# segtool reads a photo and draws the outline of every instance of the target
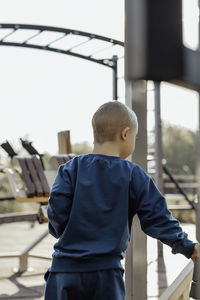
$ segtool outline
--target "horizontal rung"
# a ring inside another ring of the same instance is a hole
[[[192,210],[192,207],[189,205],[168,205],[168,208],[171,210]]]
[[[21,253],[19,252],[12,252],[8,253],[10,252],[6,253],[2,252],[1,254],[0,252],[0,258],[10,258],[17,257],[21,256]]]

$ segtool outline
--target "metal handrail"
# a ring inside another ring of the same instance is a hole
[[[159,300],[174,300],[189,299],[189,291],[190,285],[192,278],[193,271],[194,267],[194,265],[192,261],[190,261],[187,265],[177,277],[173,282],[163,293],[159,298]]]
[[[163,293],[159,298],[159,300],[186,300],[191,298],[196,300],[200,299],[200,243],[197,248],[197,256],[194,264],[191,260],[177,277],[173,282]],[[191,280],[193,280],[192,285],[191,284]],[[191,285],[191,289],[190,291],[190,287]]]
[[[200,299],[200,243],[197,247],[197,255],[195,261],[194,267],[193,280],[190,293],[190,297],[194,299]]]
[[[6,253],[0,253],[0,259],[3,258],[14,258],[18,257],[19,259],[19,266],[17,270],[17,271],[21,273],[22,272],[27,271],[28,267],[28,257],[33,257],[33,255],[29,255],[29,252],[41,242],[48,234],[48,229],[46,229],[43,233],[39,235],[36,239],[22,250],[22,251]],[[46,257],[34,255],[34,258],[45,259],[51,260],[51,258],[50,257]]]

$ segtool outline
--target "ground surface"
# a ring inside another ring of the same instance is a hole
[[[45,286],[45,282],[43,277],[45,272],[50,265],[50,260],[39,259],[33,258],[29,258],[29,270],[21,275],[13,272],[14,268],[18,268],[19,258],[0,258],[0,300],[6,300],[10,299],[17,300],[43,300]],[[47,229],[47,224],[40,225],[36,223],[33,227],[30,222],[18,222],[14,223],[0,225],[0,253],[11,253],[22,250],[43,232]],[[170,285],[176,277],[188,262],[187,259],[180,255],[172,255],[169,247],[164,247],[164,264],[161,260],[159,273],[160,281],[160,292],[166,288],[166,284]],[[148,299],[153,300],[157,300],[159,291],[158,279],[157,248],[157,242],[149,237],[148,240]],[[50,257],[53,250],[53,245],[56,240],[49,235],[29,253],[29,254]],[[193,225],[183,225],[184,229],[188,232],[191,239],[194,239],[195,234]],[[164,272],[166,269],[166,276]]]

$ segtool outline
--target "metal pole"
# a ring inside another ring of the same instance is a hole
[[[200,229],[199,231],[200,225],[200,95],[199,93],[198,102],[198,128],[196,138],[197,142],[196,143],[196,154],[197,164],[196,173],[197,181],[199,184],[199,186],[197,192],[197,196],[198,194],[197,200],[195,212],[196,218],[196,238],[200,243]],[[200,52],[200,0],[198,1],[199,11],[199,42],[198,49]]]
[[[113,66],[113,100],[118,100],[118,56],[114,55],[112,58]]]
[[[156,169],[155,176],[155,182],[158,188],[163,195],[164,190],[163,187],[163,173],[162,160],[163,156],[162,149],[162,124],[161,120],[160,101],[160,82],[154,82],[155,92],[155,124],[155,171]],[[167,288],[168,284],[167,283],[166,271],[163,254],[163,244],[158,240],[157,239],[158,257],[157,267],[158,275],[158,279],[159,295],[163,293],[163,289]]]
[[[139,221],[138,217],[136,216],[133,223],[132,229],[131,240],[128,248],[126,252],[125,272],[126,294],[126,300],[147,300],[147,240],[146,235],[142,232]],[[134,110],[138,118],[139,128],[137,137],[137,141],[135,151],[133,155],[130,160],[138,164],[145,170],[147,170],[147,88],[146,81],[126,81],[126,103],[130,108]]]
[[[161,193],[163,193],[163,187],[162,168],[162,127],[161,123],[160,104],[160,82],[154,82],[155,92],[155,110],[154,108],[155,114],[155,171],[156,169],[155,176],[155,182],[157,186]],[[158,255],[159,257],[163,257],[163,248],[162,243],[158,241],[157,246],[158,244]]]
[[[197,156],[196,155],[197,163],[196,174],[199,185],[197,192],[198,197],[197,198],[197,203],[195,204],[196,224],[196,239],[200,242],[200,191],[200,94],[199,92],[198,103],[198,129],[196,138],[197,138],[196,148]],[[191,287],[190,293],[190,297],[194,299],[200,299],[200,245],[198,245],[197,254],[197,255],[194,266],[193,281]],[[199,22],[198,26],[199,32],[198,31],[199,37],[198,49],[200,52],[200,0],[198,0],[199,14]]]
[[[163,192],[163,180],[162,173],[163,175],[162,164],[162,160],[163,156],[162,151],[162,126],[161,122],[160,103],[160,82],[154,82],[155,90],[155,163],[156,161],[155,170],[156,168],[155,180],[156,184],[162,194]]]

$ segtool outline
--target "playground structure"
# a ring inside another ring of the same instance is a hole
[[[118,100],[118,60],[124,57],[124,43],[120,41],[91,33],[71,29],[48,26],[21,24],[0,24],[0,32],[4,31],[0,38],[0,46],[10,46],[26,48],[38,49],[68,55],[79,58],[99,64],[109,68],[113,70],[113,99]],[[45,38],[45,34],[49,34],[48,38],[48,42],[41,43],[40,38]],[[21,41],[20,34],[25,31],[27,32]],[[67,44],[63,47],[63,42]]]
[[[155,92],[155,144],[156,176],[155,180],[159,189],[163,192],[162,167],[162,139],[160,109],[160,82],[164,80],[199,91],[200,90],[199,71],[200,54],[199,51],[193,51],[183,46],[182,35],[182,1],[178,0],[174,1],[169,0],[164,3],[158,0],[151,2],[147,0],[125,0],[126,25],[125,32],[125,62],[126,84],[126,104],[134,110],[142,122],[139,126],[140,129],[133,160],[147,170],[147,86],[145,80],[154,80]],[[126,262],[127,270],[127,299],[147,299],[146,280],[147,267],[146,262],[146,235],[140,234],[139,223],[137,219],[132,234],[132,239]],[[188,273],[185,269],[181,275],[181,282],[178,283],[175,290],[172,286],[168,288],[168,299],[189,299],[189,284],[187,280]],[[196,216],[196,239],[200,241],[199,225],[200,219],[200,194],[198,188],[198,201],[194,203]],[[197,181],[200,186],[199,168],[200,162],[198,158],[197,165]],[[184,290],[179,289],[180,285],[187,281]],[[162,247],[158,245],[159,252],[162,254]],[[196,294],[196,299],[200,299],[200,295]],[[200,148],[198,144],[197,149],[199,154]],[[141,249],[145,249],[144,250],[141,256]],[[176,298],[172,297],[176,292]]]
[[[155,1],[155,7],[148,6],[145,0],[141,1],[137,0],[126,0],[126,24],[126,64],[131,68],[138,59],[143,67],[142,72],[140,69],[136,75],[132,69],[126,79],[126,104],[134,110],[138,116],[139,120],[144,120],[140,126],[139,136],[133,160],[147,170],[147,118],[146,113],[147,109],[146,102],[147,87],[144,79],[149,80],[156,80],[155,85],[155,113],[156,161],[156,182],[160,190],[163,191],[162,170],[161,124],[160,115],[160,81],[165,80],[177,83],[199,91],[200,86],[198,65],[199,60],[199,54],[182,47],[181,30],[180,23],[175,34],[175,40],[177,37],[176,49],[173,49],[174,45],[172,40],[163,37],[165,49],[168,45],[170,47],[172,56],[169,58],[166,52],[156,48],[158,41],[161,45],[159,38],[161,38],[160,33],[154,33],[156,27],[147,29],[143,23],[147,17],[146,12],[147,11],[149,19],[153,18],[158,19],[158,15],[154,15],[160,10],[164,14],[163,23],[166,28],[162,28],[161,31],[168,29],[168,38],[174,29],[169,23],[172,17],[167,14],[173,11],[173,17],[175,22],[170,24],[177,24],[177,18],[181,8],[180,1],[166,1],[165,14],[158,1]],[[147,266],[146,265],[146,236],[140,231],[138,220],[135,219],[132,236],[132,240],[137,240],[135,243],[132,241],[127,252],[126,261],[126,278],[127,300],[137,299],[142,300],[147,298],[146,281]],[[117,64],[118,58],[114,55],[108,59],[100,59],[99,62],[90,55],[85,57],[70,50],[64,51],[50,46],[59,39],[44,46],[30,44],[30,40],[37,35],[51,28],[30,25],[10,24],[1,24],[1,28],[9,28],[13,31],[9,33],[0,41],[0,45],[7,46],[15,46],[33,48],[52,51],[71,55],[105,65],[113,69],[113,98],[117,100]],[[173,286],[169,287],[160,299],[188,299],[187,296],[193,268],[192,263],[180,274],[182,278],[177,280]],[[21,43],[17,43],[6,41],[6,39],[20,29],[36,29],[40,31]],[[146,57],[147,53],[135,51],[131,47],[139,43],[143,50],[148,43],[147,38],[148,34],[153,37],[157,37],[147,50],[152,54],[156,49],[156,58],[160,58],[157,66],[162,66],[161,69],[155,67],[155,62],[151,56]],[[92,39],[97,38],[97,36],[83,33],[66,29],[58,30],[54,29],[51,31],[63,32],[64,36],[59,38],[64,38],[66,34],[81,35],[89,38],[88,42]],[[200,212],[199,202],[194,205],[196,213],[196,224],[199,229]],[[138,52],[141,59],[152,67],[149,72],[144,73],[147,70],[138,58]],[[180,59],[174,66],[173,62],[178,52]],[[117,45],[117,41],[110,39],[106,41]],[[200,299],[198,293],[195,294],[196,299]],[[197,176],[198,185],[200,186],[199,176]],[[173,66],[169,77],[169,68]],[[195,282],[199,283],[199,278],[195,278]],[[162,63],[163,61],[167,62],[163,67]],[[197,230],[197,238],[199,241],[199,235]],[[159,22],[157,28],[161,28]],[[139,37],[144,39],[138,41]],[[118,44],[123,47],[123,43]],[[142,256],[140,250],[143,249]],[[81,45],[77,44],[75,48]],[[181,72],[184,68],[184,74]],[[148,64],[150,60],[152,64]],[[169,7],[166,6],[169,2]]]
[[[59,165],[67,162],[75,156],[73,153],[56,155],[51,158],[52,163],[55,167],[55,170],[50,170],[48,171],[44,169],[44,165],[42,161],[42,155],[34,148],[30,142],[21,139],[22,146],[26,149],[31,156],[27,157],[21,157],[16,153],[8,142],[1,144],[1,146],[11,158],[12,168],[1,168],[1,172],[5,174],[7,177],[13,193],[13,199],[19,202],[35,202],[39,204],[39,210],[37,216],[38,223],[44,223],[48,221],[47,212],[47,207],[50,190],[55,178]],[[31,257],[42,259],[49,259],[51,258],[35,255],[30,255],[29,252],[39,244],[48,234],[48,229],[44,229],[46,230],[21,251],[17,252],[4,253],[0,253],[0,258],[12,258],[19,257],[19,264],[18,268],[13,268],[20,273],[28,270],[28,258]],[[62,144],[67,144],[69,148],[66,147],[65,152],[68,152],[71,148],[69,137],[69,131],[59,133],[59,140],[60,150],[62,153]],[[24,216],[24,220],[26,220],[26,216]]]

